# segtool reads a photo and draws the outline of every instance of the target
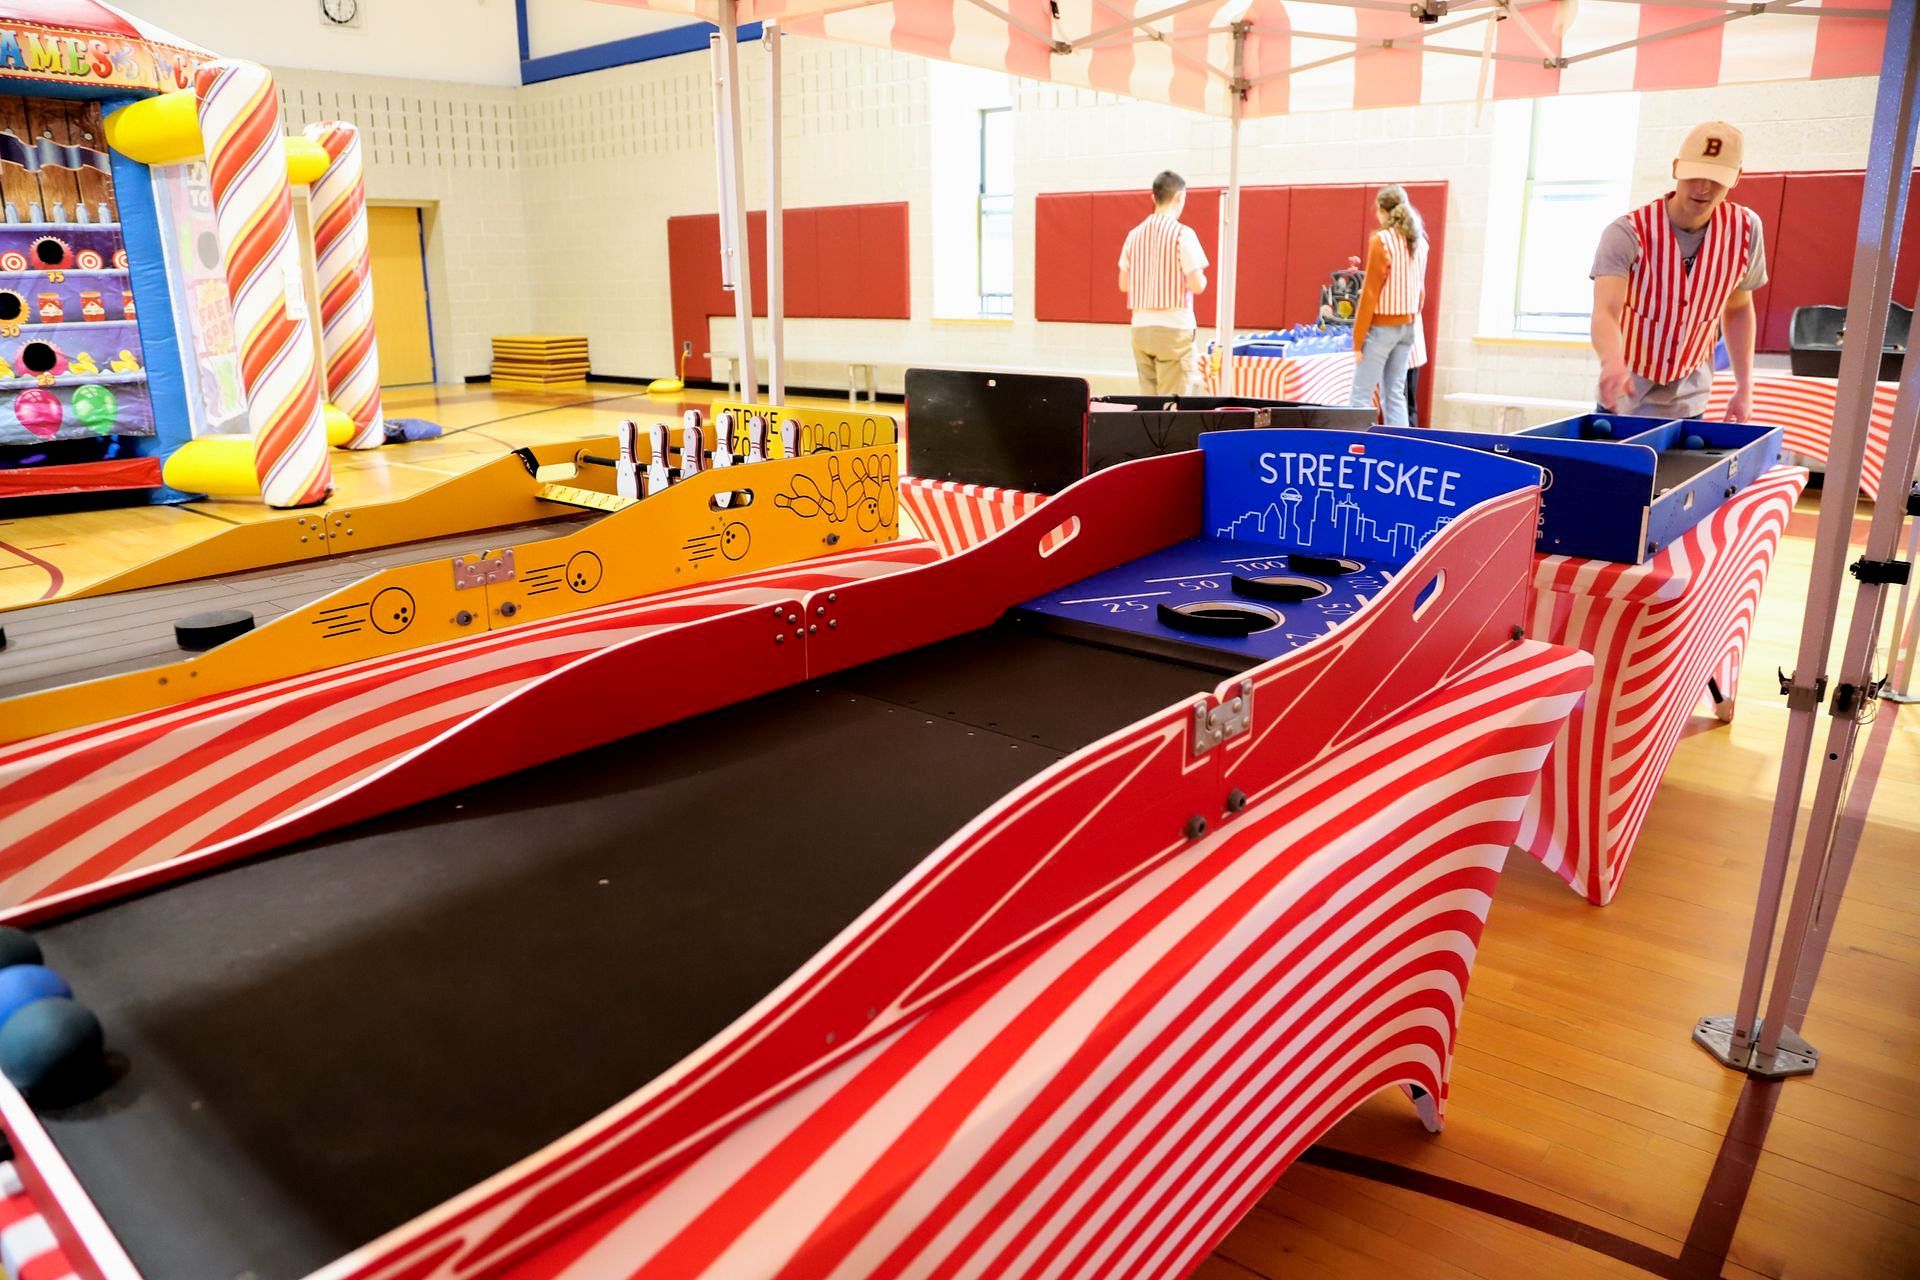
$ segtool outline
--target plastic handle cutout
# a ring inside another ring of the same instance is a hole
[[[1042,536],[1038,546],[1039,555],[1045,559],[1055,554],[1080,534],[1082,523],[1078,516],[1072,516]]]
[[[1446,578],[1445,570],[1440,570],[1416,595],[1411,617],[1416,621],[1422,618],[1435,601],[1444,594]]]

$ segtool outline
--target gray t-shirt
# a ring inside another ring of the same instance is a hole
[[[1606,276],[1629,278],[1638,255],[1638,246],[1632,232],[1630,215],[1623,215],[1608,224],[1601,235],[1590,274],[1591,279]],[[1748,271],[1736,285],[1736,291],[1754,291],[1767,282],[1764,242],[1758,213],[1746,208],[1752,254]],[[1673,226],[1673,231],[1682,253],[1685,269],[1690,272],[1705,234],[1705,228],[1689,231]]]
[[[1713,371],[1709,361],[1670,384],[1654,384],[1636,373],[1631,374],[1627,402],[1614,408],[1615,413],[1694,419],[1704,412],[1710,395]],[[1629,278],[1638,255],[1638,245],[1632,233],[1630,215],[1622,215],[1604,228],[1595,256],[1590,278],[1609,276]],[[1751,292],[1767,282],[1764,242],[1759,215],[1747,208],[1752,256],[1748,270],[1734,289]],[[1672,227],[1686,270],[1690,272],[1705,234],[1705,228],[1693,231]]]

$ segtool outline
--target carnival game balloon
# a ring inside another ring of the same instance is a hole
[[[109,434],[116,422],[117,412],[116,397],[111,389],[102,385],[86,385],[75,389],[71,397],[71,407],[81,423],[97,434],[102,435]]]
[[[22,427],[39,439],[50,440],[57,436],[63,417],[63,412],[59,399],[50,391],[40,388],[32,388],[21,392],[14,398],[13,409],[16,418]]]

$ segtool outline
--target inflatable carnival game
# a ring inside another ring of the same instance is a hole
[[[321,502],[331,490],[328,445],[370,448],[383,442],[358,137],[351,125],[327,122],[286,138],[272,77],[263,67],[214,55],[97,0],[0,0],[0,514],[19,499],[104,494],[94,501],[174,501],[207,494],[293,508]]]

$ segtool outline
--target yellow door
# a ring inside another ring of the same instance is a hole
[[[433,382],[435,373],[426,288],[421,209],[410,206],[368,206],[367,212],[381,386],[391,386]]]

